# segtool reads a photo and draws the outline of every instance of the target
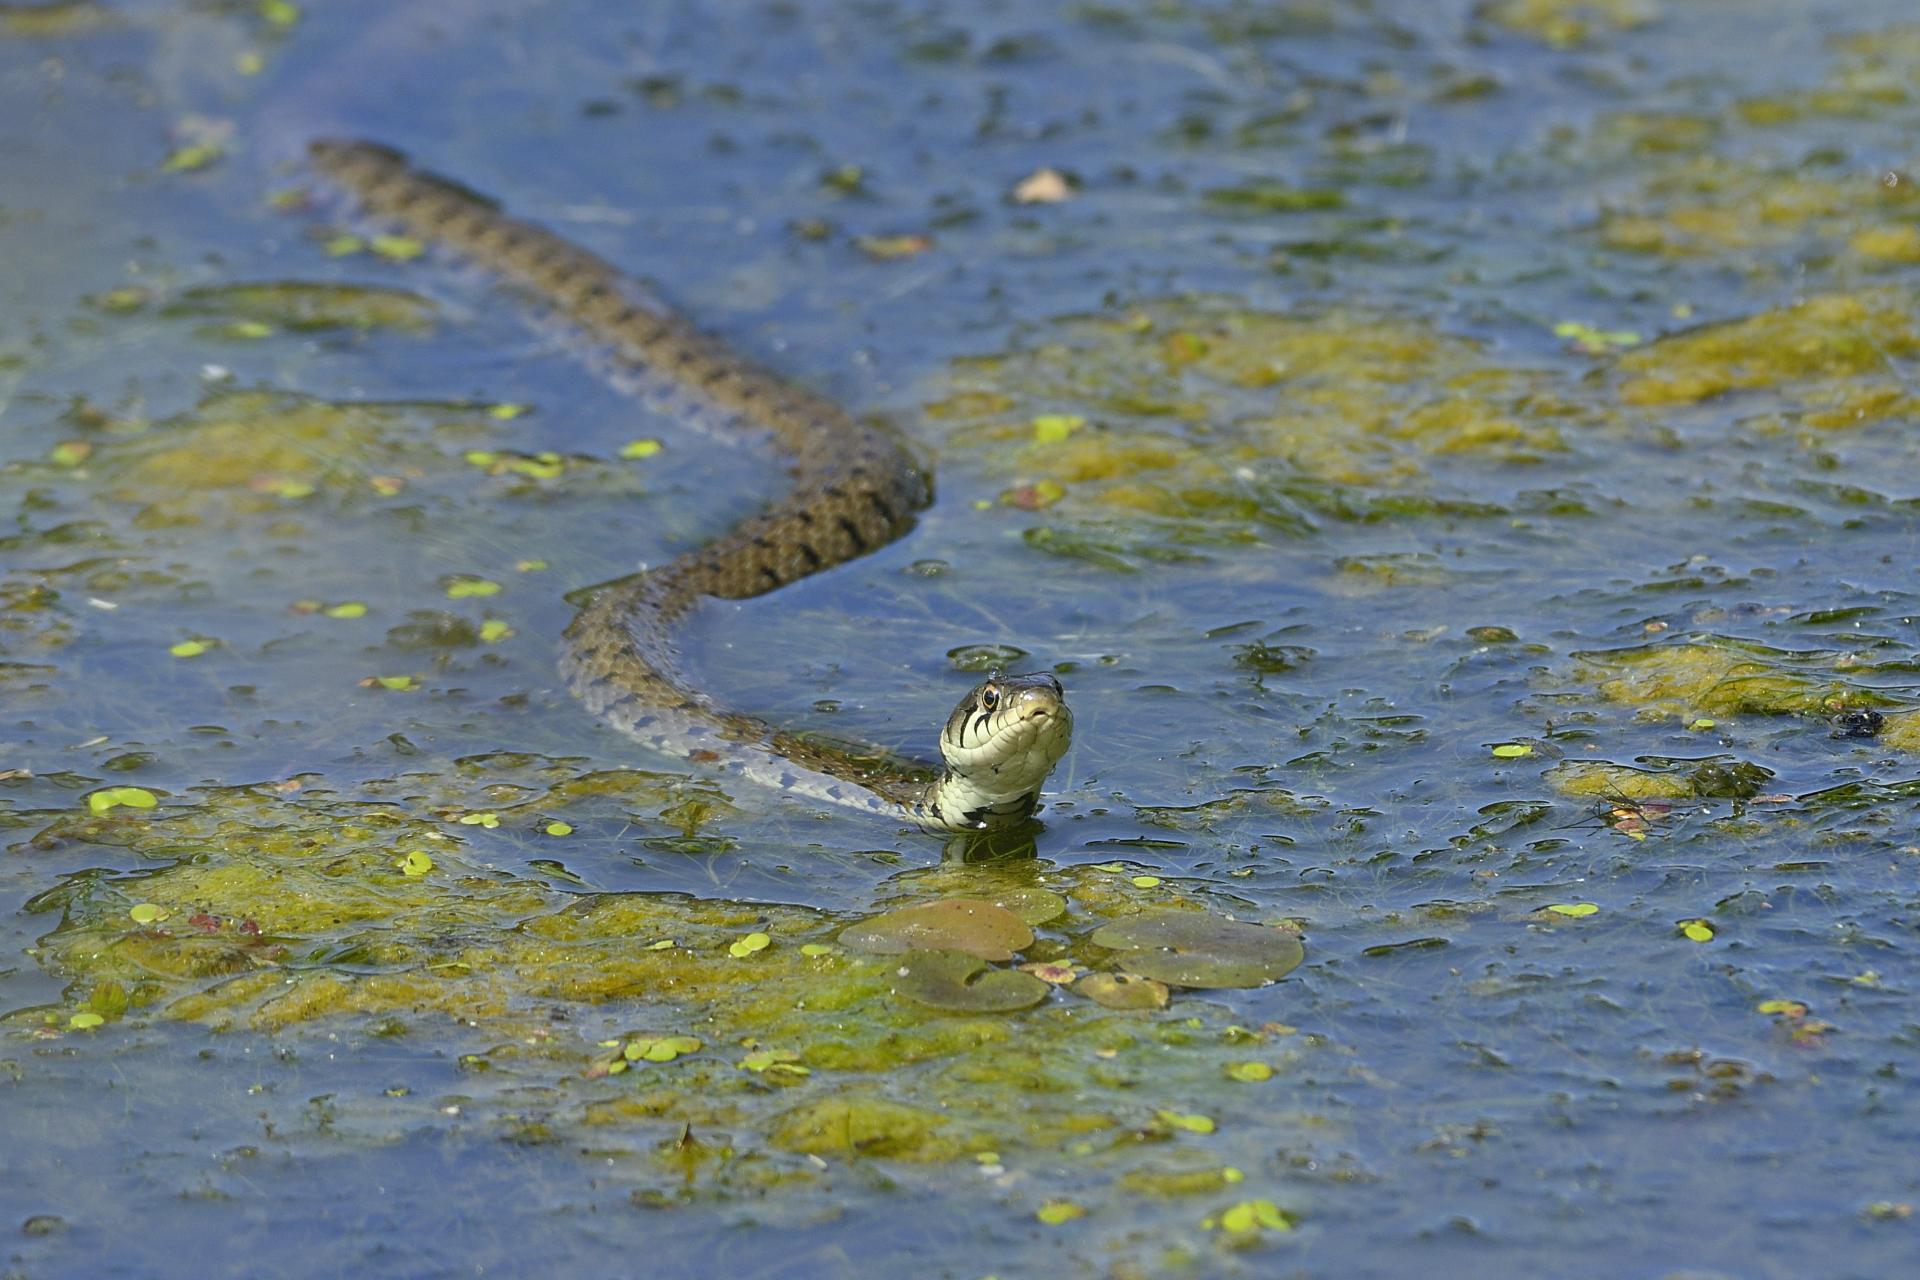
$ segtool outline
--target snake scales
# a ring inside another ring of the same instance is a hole
[[[698,551],[606,585],[584,606],[566,630],[560,666],[571,689],[592,712],[644,743],[795,794],[902,816],[933,830],[983,830],[1024,820],[1037,808],[1039,788],[1068,745],[1072,722],[1060,685],[1051,675],[997,676],[973,688],[954,709],[940,735],[941,763],[917,765],[868,750],[833,747],[724,708],[683,674],[673,637],[677,625],[706,597],[738,599],[760,595],[888,544],[906,533],[932,498],[928,480],[892,434],[854,418],[836,404],[759,367],[658,303],[636,282],[601,258],[535,225],[507,216],[492,202],[448,180],[417,169],[399,152],[367,142],[323,140],[309,148],[313,165],[377,217],[396,222],[417,238],[454,250],[535,297],[608,351],[618,369],[690,394],[747,429],[765,432],[790,461],[790,487],[750,519]]]

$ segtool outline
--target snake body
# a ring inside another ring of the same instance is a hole
[[[865,554],[904,535],[933,497],[928,479],[895,436],[752,362],[659,303],[636,281],[600,258],[451,181],[417,169],[399,152],[367,142],[326,140],[311,144],[311,162],[371,214],[462,255],[529,293],[607,351],[619,373],[695,398],[706,410],[768,435],[791,462],[789,489],[750,518],[701,550],[605,586],[582,608],[565,632],[560,665],[570,689],[595,715],[647,744],[795,794],[908,818],[932,830],[978,830],[1024,820],[1037,808],[1039,787],[1067,747],[1072,721],[1059,684],[1051,675],[997,676],[973,688],[955,708],[941,734],[941,762],[920,764],[795,734],[723,707],[684,675],[673,639],[677,626],[706,597],[753,597]]]

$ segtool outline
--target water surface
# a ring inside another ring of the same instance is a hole
[[[213,5],[135,0],[0,8],[0,947],[0,1226],[10,1275],[503,1275],[639,1268],[682,1275],[1895,1276],[1920,1256],[1915,1233],[1916,614],[1920,29],[1898,2],[1420,3]],[[384,240],[316,187],[298,155],[323,133],[390,143],[644,275],[737,345],[901,430],[936,468],[939,500],[909,539],[762,601],[706,609],[688,637],[697,670],[735,706],[917,752],[990,649],[1066,681],[1080,728],[1031,849],[975,859],[890,823],[737,792],[601,728],[558,687],[551,660],[573,590],[698,546],[780,482],[774,462],[650,412],[594,375],[591,352],[470,268]],[[837,944],[842,925],[900,904],[963,894],[1026,904],[1041,935],[1021,959],[1117,967],[1088,937],[1103,921],[1172,906],[1299,930],[1307,961],[1271,987],[1176,991],[1165,1010],[1110,1012],[1066,986],[1022,1014],[939,1014],[891,995],[887,965]],[[674,1034],[700,1048],[609,1074],[624,1045]],[[1012,198],[1043,167],[1069,180],[1057,203]]]

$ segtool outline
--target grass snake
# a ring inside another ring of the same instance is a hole
[[[605,585],[594,594],[566,629],[559,666],[571,690],[596,716],[648,745],[793,794],[905,817],[933,831],[986,830],[1025,821],[1036,810],[1041,784],[1068,746],[1073,720],[1053,675],[994,675],[961,698],[941,731],[939,764],[904,761],[880,751],[783,730],[724,707],[684,675],[673,634],[704,597],[739,599],[757,596],[872,551],[904,535],[933,497],[928,479],[895,436],[743,357],[656,300],[637,281],[595,255],[536,225],[505,215],[495,203],[451,181],[417,169],[399,152],[367,142],[322,140],[310,146],[311,162],[375,217],[395,222],[418,239],[452,249],[535,297],[608,352],[619,373],[691,400],[741,427],[766,433],[790,461],[788,490],[737,527],[698,551]]]

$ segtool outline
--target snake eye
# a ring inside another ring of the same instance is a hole
[[[996,707],[999,700],[998,691],[992,686],[988,686],[980,693],[979,705],[983,711],[992,712]]]

